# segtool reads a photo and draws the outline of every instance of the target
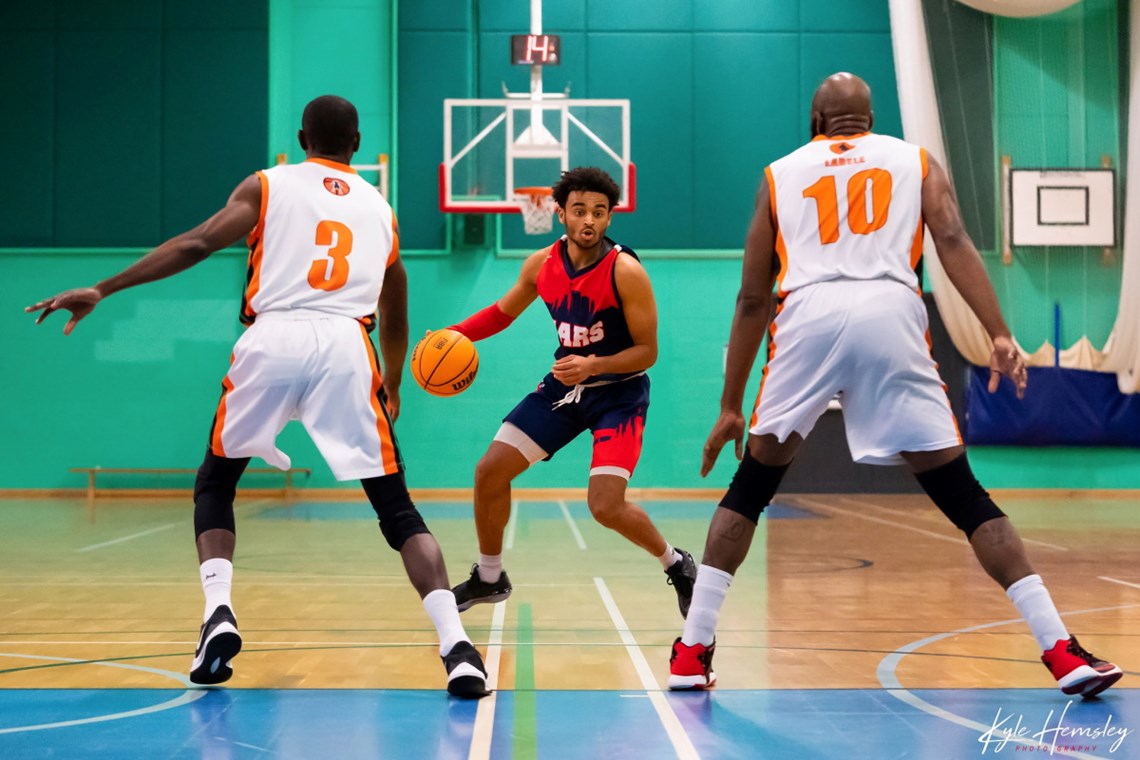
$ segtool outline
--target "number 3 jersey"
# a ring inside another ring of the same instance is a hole
[[[924,233],[921,211],[922,183],[928,169],[926,150],[895,138],[871,133],[832,138],[821,136],[765,168],[770,194],[771,212],[776,228],[775,248],[781,264],[777,279],[781,295],[810,284],[838,279],[863,280],[891,278],[917,290],[918,280],[915,270],[921,256]]]
[[[283,165],[257,172],[261,185],[261,210],[258,222],[248,239],[250,251],[246,286],[241,309],[241,320],[248,325],[260,314],[271,311],[308,310],[358,319],[371,326],[387,267],[399,256],[393,211],[377,189],[347,165],[313,157],[299,164]]]

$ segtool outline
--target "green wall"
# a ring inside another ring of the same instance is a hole
[[[0,170],[9,180],[0,190],[0,246],[151,246],[198,223],[224,203],[231,189],[265,159],[267,35],[265,0],[122,0],[111,5],[76,0],[0,3],[0,77],[4,94],[4,146],[0,153]]]
[[[195,467],[200,460],[233,342],[240,332],[236,316],[245,267],[243,251],[226,251],[176,278],[112,297],[68,339],[61,335],[61,315],[36,328],[21,308],[63,288],[91,283],[127,265],[164,236],[180,231],[217,207],[240,178],[293,146],[301,108],[313,94],[343,92],[361,107],[365,153],[392,152],[401,178],[396,199],[410,279],[412,332],[449,324],[496,299],[516,277],[519,260],[482,249],[444,251],[451,221],[438,213],[434,171],[441,155],[441,100],[449,96],[497,94],[500,79],[517,91],[525,86],[525,72],[506,64],[507,35],[527,28],[525,2],[346,2],[341,6],[296,0],[249,3],[138,2],[126,5],[122,22],[75,2],[0,9],[0,80],[28,109],[9,116],[16,140],[0,156],[21,185],[9,182],[0,229],[0,324],[7,342],[0,369],[10,403],[0,406],[4,439],[0,488],[81,487],[84,478],[66,472],[69,466]],[[696,2],[547,2],[545,27],[565,34],[567,64],[546,77],[551,90],[573,81],[575,95],[633,99],[634,157],[641,169],[640,210],[617,218],[612,235],[644,253],[661,311],[661,357],[652,375],[653,399],[636,486],[724,486],[732,469],[727,459],[706,482],[697,477],[699,451],[717,411],[723,354],[739,277],[739,250],[761,166],[805,139],[807,102],[818,79],[838,68],[864,73],[876,89],[878,130],[898,134],[899,124],[885,0],[859,0],[846,4],[722,1],[695,12]],[[481,374],[471,389],[455,399],[434,399],[405,381],[404,412],[397,426],[413,487],[468,487],[476,461],[506,412],[545,373],[554,345],[548,318],[536,305],[507,332],[480,344]],[[1134,487],[1140,479],[1140,456],[1136,451],[974,449],[971,458],[987,487]],[[582,486],[589,462],[585,438],[521,478],[521,486]],[[315,487],[335,483],[301,428],[291,424],[280,443],[297,465],[313,467]],[[519,249],[539,244],[505,226],[504,248]],[[131,478],[106,485],[184,485],[190,482]],[[120,51],[126,44],[148,62],[145,72]],[[26,172],[28,156],[43,172]]]

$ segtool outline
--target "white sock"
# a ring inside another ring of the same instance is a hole
[[[1039,575],[1034,574],[1024,577],[1010,586],[1006,591],[1007,595],[1028,624],[1036,640],[1043,651],[1052,649],[1058,641],[1070,639],[1070,635],[1056,609],[1052,600]]]
[[[664,569],[668,570],[673,564],[682,559],[680,553],[676,551],[674,547],[667,543],[665,552],[660,556],[658,558]]]
[[[698,569],[692,601],[685,623],[681,642],[687,646],[696,644],[709,645],[714,641],[716,628],[720,610],[733,579],[731,574],[710,566],[702,564]]]
[[[223,604],[232,608],[231,593],[233,574],[233,567],[231,561],[221,558],[208,559],[200,565],[200,577],[205,597],[205,610],[202,622],[206,622],[216,609]]]
[[[478,562],[478,571],[480,579],[486,583],[493,583],[498,581],[503,569],[502,559],[502,555],[488,555],[480,554]]]
[[[431,619],[438,633],[440,641],[440,655],[445,656],[459,641],[469,641],[461,622],[454,595],[449,589],[436,589],[423,598],[423,606]]]

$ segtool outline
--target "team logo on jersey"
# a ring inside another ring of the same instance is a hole
[[[831,151],[837,154],[842,154],[854,149],[855,149],[855,146],[846,142],[841,142],[836,144],[832,144],[830,147]]]
[[[327,191],[337,196],[343,196],[348,194],[350,190],[348,183],[341,179],[337,178],[327,177],[323,181],[324,186]]]
[[[588,327],[577,325],[567,322],[557,321],[556,325],[559,338],[562,345],[567,348],[584,347],[601,341],[605,338],[603,321],[599,321]]]

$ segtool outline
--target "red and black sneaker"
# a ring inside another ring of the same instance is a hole
[[[712,660],[715,649],[715,640],[707,647],[701,644],[695,644],[691,646],[684,645],[678,636],[673,645],[670,661],[670,675],[668,681],[668,687],[673,690],[704,689],[713,687],[716,682],[716,674],[712,670]]]
[[[1054,647],[1042,654],[1042,660],[1058,683],[1063,693],[1070,695],[1080,695],[1087,698],[1098,694],[1108,688],[1122,677],[1122,670],[1117,665],[1100,659],[1080,646],[1075,636],[1065,640],[1059,640]]]

